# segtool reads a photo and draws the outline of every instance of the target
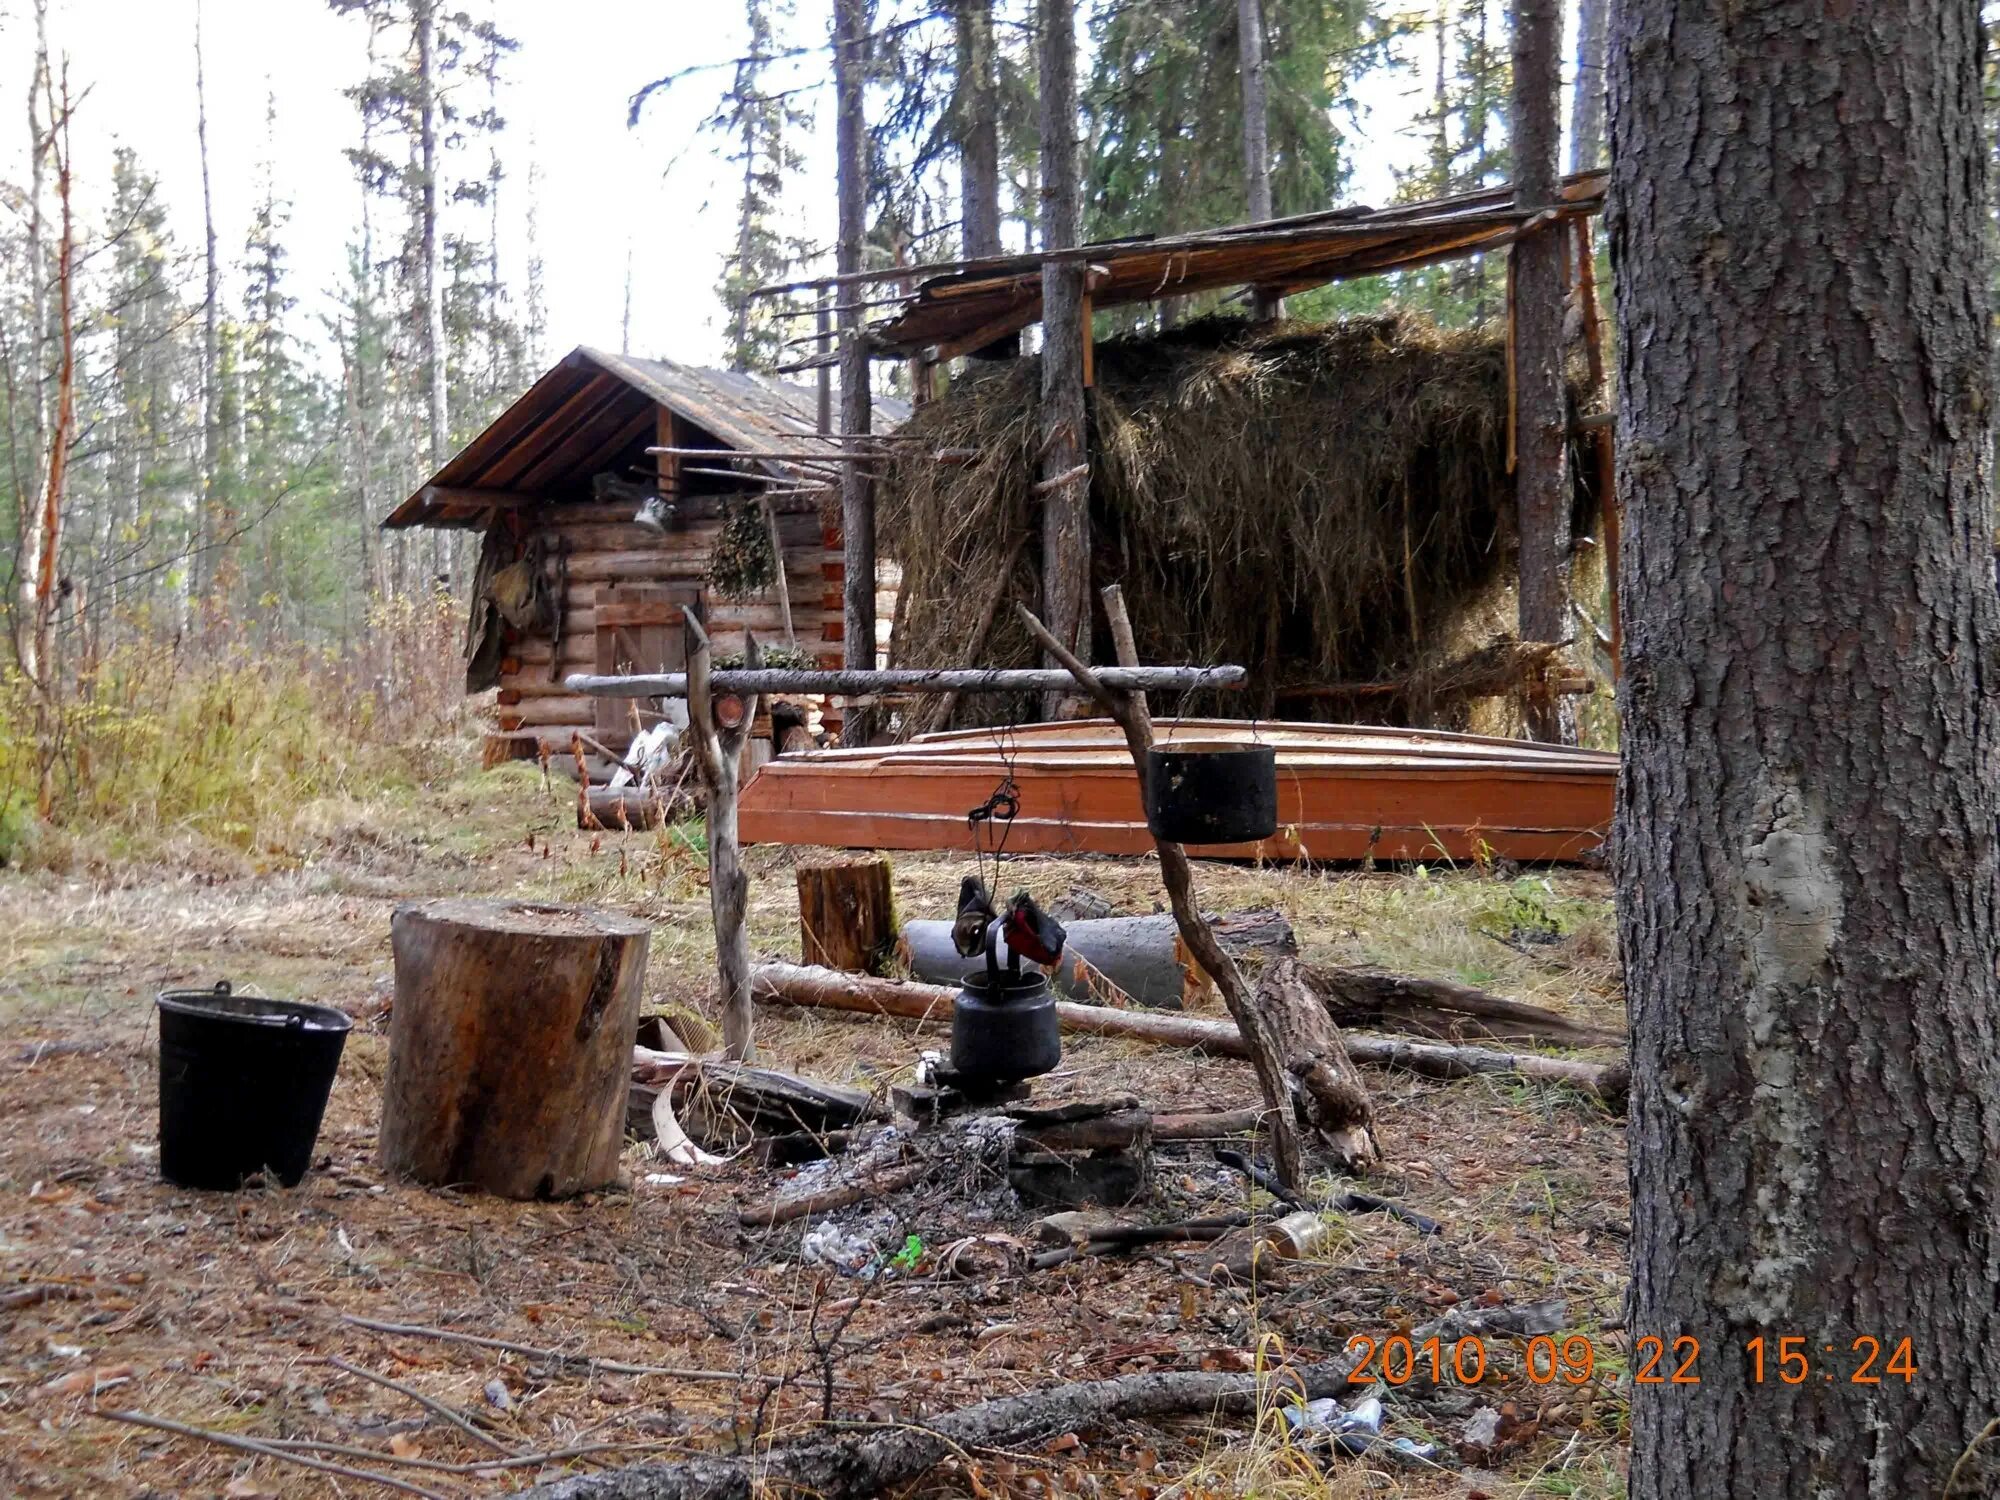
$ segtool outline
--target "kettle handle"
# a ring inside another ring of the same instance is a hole
[[[1004,917],[996,917],[987,925],[983,945],[989,982],[997,989],[1001,975],[998,962],[997,948],[1004,922]],[[1020,956],[1009,949],[1009,973],[1017,979],[1020,974]]]

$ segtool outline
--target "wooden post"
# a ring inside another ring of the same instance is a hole
[[[1191,865],[1182,844],[1156,838],[1162,878],[1183,944],[1222,996],[1250,1058],[1271,1117],[1272,1151],[1279,1178],[1290,1186],[1300,1184],[1302,1167],[1286,1072],[1272,1040],[1262,1025],[1254,997],[1238,966],[1220,944],[1194,896]],[[1066,668],[1123,729],[1140,784],[1142,806],[1147,802],[1152,726],[1144,692],[1122,692],[1108,687],[1025,607],[1017,605],[1017,614],[1047,652]],[[1106,587],[1102,596],[1120,666],[1138,666],[1136,643],[1119,585]]]
[[[754,1055],[746,918],[748,878],[742,867],[738,831],[738,795],[742,778],[741,757],[758,712],[755,693],[742,698],[739,717],[728,727],[719,726],[710,685],[712,654],[708,635],[691,611],[684,616],[687,634],[689,731],[704,789],[712,914],[717,952],[717,968],[726,1057],[735,1061],[750,1061]],[[746,631],[746,665],[754,669],[761,663],[753,632]]]
[[[642,996],[650,928],[645,922],[617,914],[533,903],[445,899],[399,906],[391,920],[396,989],[378,1149],[384,1169],[433,1185],[462,1185],[516,1199],[561,1197],[608,1185],[616,1179],[633,1041]]]
[[[882,960],[895,948],[896,930],[891,884],[891,863],[885,855],[800,865],[797,870],[802,955],[804,963],[857,973],[879,973]]]

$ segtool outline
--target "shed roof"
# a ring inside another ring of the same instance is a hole
[[[1512,189],[1504,187],[1377,210],[1352,207],[1180,235],[1145,236],[1083,245],[1058,257],[1090,264],[1092,305],[1100,308],[1252,284],[1288,293],[1347,278],[1403,270],[1498,249],[1514,240],[1538,214],[1514,207]],[[923,282],[895,315],[871,328],[873,348],[880,356],[948,358],[974,350],[1040,319],[1042,251],[965,262]],[[1602,206],[1608,173],[1576,174],[1564,180],[1559,215],[1595,214]]]
[[[473,492],[491,492],[497,505],[516,495],[544,493],[583,482],[620,461],[639,458],[656,439],[656,407],[663,406],[717,442],[720,451],[783,449],[816,432],[817,391],[768,376],[635,357],[580,346],[564,357],[380,523],[386,528],[480,525],[489,512]],[[877,430],[886,430],[908,417],[906,404],[881,398],[875,404]],[[793,467],[777,460],[758,460],[771,473],[792,473]]]

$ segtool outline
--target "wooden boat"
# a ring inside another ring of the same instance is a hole
[[[1259,843],[1197,847],[1198,856],[1330,861],[1510,858],[1523,861],[1574,861],[1591,856],[1606,840],[1612,817],[1617,767],[1615,754],[1488,737],[1368,726],[1188,719],[1156,721],[1158,741],[1263,742],[1276,746],[1279,830]],[[779,757],[763,767],[741,794],[740,829],[745,842],[905,850],[972,850],[976,836],[967,819],[1011,774],[1020,808],[1004,838],[1008,853],[1136,855],[1151,851],[1137,780],[1121,731],[1102,719],[927,735],[900,745],[821,751]],[[977,847],[990,850],[999,826],[986,824]]]

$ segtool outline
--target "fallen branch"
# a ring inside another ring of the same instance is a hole
[[[697,1382],[786,1384],[793,1378],[695,1368],[635,1364],[588,1355],[572,1353],[440,1328],[383,1321],[343,1314],[342,1322],[372,1331],[401,1336],[429,1338],[510,1352],[546,1361],[585,1366],[603,1373],[627,1375],[661,1375]]]
[[[1542,1041],[1570,1047],[1623,1046],[1623,1033],[1571,1019],[1553,1011],[1451,981],[1403,976],[1369,968],[1310,965],[1303,968],[1339,1025],[1406,1032],[1452,1042],[1469,1037],[1506,1041]]]
[[[444,1420],[476,1441],[503,1455],[513,1456],[516,1451],[476,1426],[462,1415],[441,1402],[389,1377],[334,1356],[325,1356],[325,1364],[350,1375],[396,1391]]]
[[[1067,1385],[989,1401],[942,1415],[926,1423],[884,1426],[739,1459],[713,1458],[566,1478],[526,1492],[543,1500],[749,1500],[760,1484],[811,1494],[819,1500],[862,1500],[914,1480],[948,1457],[988,1448],[1016,1448],[1118,1422],[1191,1413],[1240,1415],[1256,1411],[1260,1404],[1287,1399],[1307,1400],[1344,1393],[1356,1360],[1344,1357],[1264,1377],[1252,1374],[1156,1372]]]
[[[1348,1057],[1359,1064],[1398,1068],[1430,1077],[1454,1079],[1482,1074],[1510,1075],[1573,1087],[1598,1098],[1613,1109],[1622,1111],[1630,1075],[1624,1064],[1602,1064],[1503,1051],[1346,1034],[1341,1039]],[[948,1020],[955,992],[945,987],[851,975],[783,963],[766,963],[752,970],[752,996],[764,1002],[881,1015],[924,1022]],[[1248,1051],[1234,1023],[1170,1014],[1119,1010],[1059,1001],[1055,1007],[1063,1031],[1145,1042],[1240,1058]]]
[[[369,1482],[428,1500],[448,1500],[443,1495],[391,1475],[311,1457],[303,1453],[224,1433],[180,1423],[137,1411],[98,1409],[89,1414],[102,1418],[170,1433],[355,1480]]]

